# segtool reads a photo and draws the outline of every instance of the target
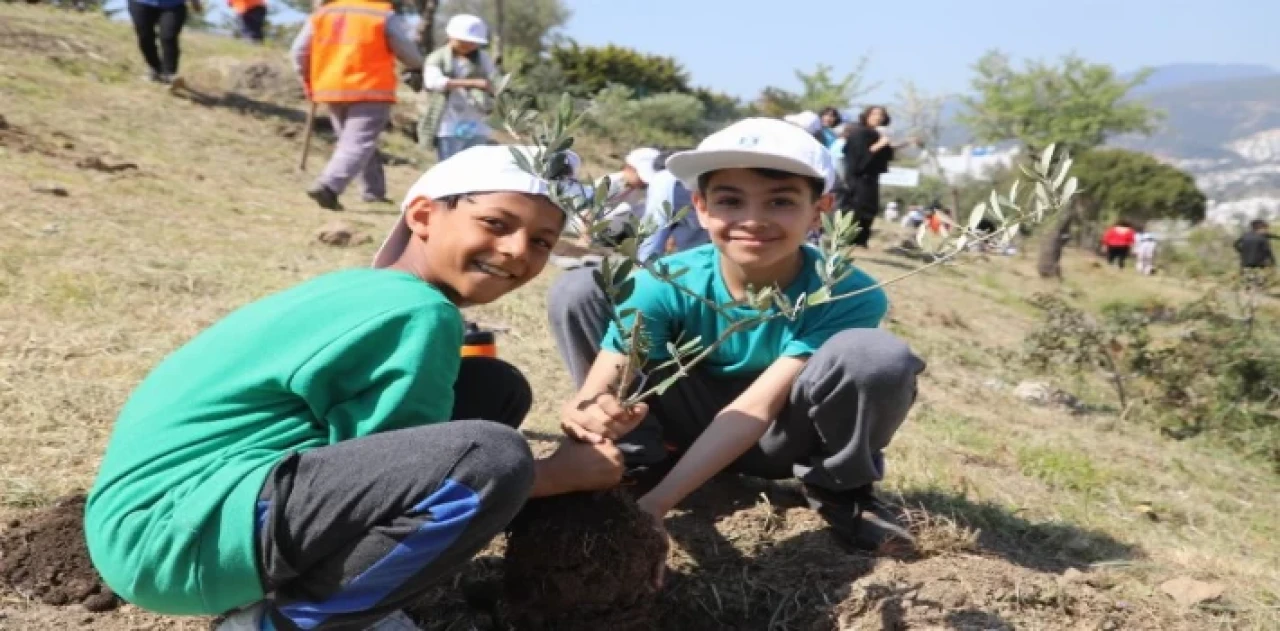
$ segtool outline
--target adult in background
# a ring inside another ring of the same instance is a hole
[[[1234,247],[1240,255],[1240,261],[1242,269],[1261,269],[1276,266],[1276,260],[1272,251],[1269,241],[1278,237],[1270,234],[1268,222],[1259,218],[1250,222],[1250,229],[1234,243]]]
[[[338,198],[353,178],[360,177],[365,202],[386,201],[386,182],[377,148],[378,137],[387,126],[396,97],[397,82],[396,59],[410,69],[421,68],[423,61],[408,23],[395,12],[391,2],[383,0],[335,0],[326,3],[312,14],[294,41],[291,51],[296,70],[303,79],[309,101],[326,104],[338,141],[331,159],[307,193],[320,207],[329,210],[343,210]]]
[[[229,5],[231,9],[237,16],[238,35],[256,44],[262,44],[265,39],[265,29],[267,13],[266,0],[229,0]]]
[[[489,142],[490,130],[486,122],[492,106],[492,90],[497,71],[492,59],[480,48],[488,43],[488,30],[483,20],[475,15],[460,14],[451,18],[446,26],[447,43],[430,54],[424,63],[423,86],[426,96],[417,131],[419,145],[424,148],[434,146],[441,161],[467,148]]]
[[[187,0],[128,0],[128,9],[142,55],[150,70],[147,78],[155,83],[172,84],[178,80],[176,87],[182,86],[178,75],[180,52],[179,36],[188,17]],[[200,0],[189,0],[192,12],[203,13],[203,8]],[[157,34],[159,43],[157,48]]]
[[[828,106],[822,109],[819,114],[822,125],[822,129],[819,131],[818,138],[823,145],[829,149],[833,148],[834,146],[841,137],[841,131],[843,124],[843,118],[840,113],[836,108]]]
[[[890,136],[879,129],[892,123],[889,114],[884,106],[869,106],[859,115],[857,123],[849,131],[844,148],[844,184],[847,190],[838,208],[854,212],[859,230],[852,244],[864,248],[868,246],[872,225],[880,209],[879,192],[879,176],[888,171],[889,164],[894,158],[895,147]]]
[[[1126,221],[1122,220],[1117,222],[1105,231],[1101,241],[1106,252],[1108,265],[1114,264],[1122,270],[1136,240],[1137,233],[1131,224]]]

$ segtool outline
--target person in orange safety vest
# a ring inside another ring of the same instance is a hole
[[[388,202],[381,159],[377,149],[378,136],[387,127],[396,97],[397,79],[396,60],[410,70],[421,70],[423,60],[408,23],[394,12],[391,2],[372,0],[334,0],[325,3],[313,13],[295,39],[291,51],[296,70],[304,82],[309,101],[326,104],[338,141],[333,155],[321,174],[307,190],[307,194],[321,207],[330,210],[343,210],[338,198],[353,178],[361,176],[364,202]]]
[[[246,38],[255,43],[261,44],[265,38],[265,29],[267,13],[267,5],[265,0],[228,0],[228,4],[237,17],[239,29],[237,35]]]

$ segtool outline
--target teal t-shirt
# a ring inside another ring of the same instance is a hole
[[[263,599],[255,551],[255,504],[267,474],[284,456],[375,433],[446,421],[451,415],[463,333],[462,316],[440,291],[410,274],[391,270],[362,269],[330,273],[238,309],[165,358],[134,391],[117,419],[86,509],[85,525],[90,557],[108,585],[126,600],[162,614],[218,614]]]
[[[878,288],[853,297],[808,308],[794,321],[784,317],[775,318],[753,328],[735,332],[700,365],[718,376],[746,376],[758,374],[782,356],[808,357],[835,334],[846,329],[878,327],[888,308],[886,293]],[[651,360],[669,359],[666,342],[683,342],[700,336],[703,348],[718,339],[731,324],[702,301],[682,292],[642,270],[635,273],[635,287],[631,296],[619,306],[621,311],[632,307],[643,314],[645,330],[651,341]],[[733,302],[721,274],[719,252],[712,243],[661,259],[671,272],[684,268],[689,270],[674,280],[696,295],[706,297],[718,304]],[[804,260],[800,274],[782,291],[794,302],[803,294],[812,294],[822,286],[815,267],[821,257],[815,248],[802,246]],[[859,269],[836,286],[833,296],[873,286],[877,282]],[[623,353],[616,325],[611,325],[603,341],[603,348]],[[747,317],[757,313],[748,306],[729,309],[732,317]],[[633,321],[633,316],[622,320],[628,327]],[[767,313],[778,313],[775,305]]]

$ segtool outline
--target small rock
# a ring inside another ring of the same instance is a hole
[[[1178,577],[1161,584],[1160,589],[1181,605],[1189,607],[1205,602],[1215,600],[1221,597],[1225,591],[1225,586],[1220,583],[1208,583],[1185,577]]]
[[[9,125],[6,119],[0,114],[0,130],[5,130],[9,129]]]
[[[90,169],[108,173],[114,173],[132,169],[139,169],[136,164],[127,162],[112,164],[106,162],[99,157],[95,156],[91,156],[78,160],[75,164],[78,168]]]
[[[48,194],[58,197],[65,197],[69,196],[69,191],[64,187],[60,185],[52,183],[38,183],[31,186],[31,190],[34,192]]]
[[[57,224],[48,224],[43,226],[41,230],[43,234],[48,235],[54,235],[60,233],[60,226]]]
[[[1045,406],[1057,404],[1075,411],[1081,410],[1083,407],[1080,401],[1073,395],[1067,392],[1059,390],[1044,382],[1030,381],[1021,381],[1014,391],[1014,395],[1022,400],[1035,405]]]
[[[1065,583],[1078,583],[1086,580],[1086,574],[1075,568],[1070,568],[1063,572],[1060,578],[1060,582]]]
[[[353,226],[346,222],[339,220],[335,220],[326,225],[318,231],[317,236],[318,240],[325,244],[337,247],[348,247],[368,243],[372,241],[371,235],[360,232]]]

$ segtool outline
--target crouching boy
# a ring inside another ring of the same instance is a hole
[[[806,497],[844,544],[864,550],[910,547],[911,538],[872,490],[886,472],[882,454],[914,403],[917,376],[925,366],[902,341],[877,328],[888,308],[885,293],[879,289],[805,310],[798,319],[776,318],[748,330],[733,332],[702,364],[660,396],[651,397],[642,422],[623,409],[610,387],[626,357],[606,300],[585,269],[558,278],[549,298],[551,328],[560,352],[578,386],[577,395],[564,406],[561,426],[571,435],[593,441],[617,441],[643,508],[659,520],[695,489],[723,470],[771,479],[799,478]],[[822,286],[815,270],[821,254],[804,244],[807,233],[832,206],[834,171],[830,154],[807,132],[782,121],[748,118],[706,138],[697,149],[672,155],[666,166],[694,192],[693,202],[700,224],[708,230],[712,242],[662,260],[673,273],[685,270],[673,286],[637,271],[633,293],[619,308],[619,315],[642,312],[655,360],[666,359],[666,342],[699,338],[705,346],[721,338],[730,324],[703,301],[725,304],[745,297],[746,287],[778,286],[793,300]],[[838,284],[836,296],[875,285],[874,279],[859,271]],[[746,317],[755,313],[747,307],[730,307],[731,315]],[[649,373],[646,382],[653,385],[668,375]]]
[[[166,614],[228,615],[223,629],[412,629],[400,609],[439,579],[450,576],[507,525],[529,497],[616,486],[622,475],[622,458],[612,445],[568,442],[550,457],[536,461],[517,429],[531,404],[530,385],[515,367],[494,358],[460,358],[463,326],[458,307],[490,303],[539,275],[564,225],[565,215],[548,197],[549,188],[560,184],[522,172],[506,146],[472,147],[433,167],[414,185],[402,204],[403,212],[370,268],[330,273],[245,306],[218,322],[165,359],[133,392],[116,423],[84,516],[91,560],[111,589],[142,608]]]

